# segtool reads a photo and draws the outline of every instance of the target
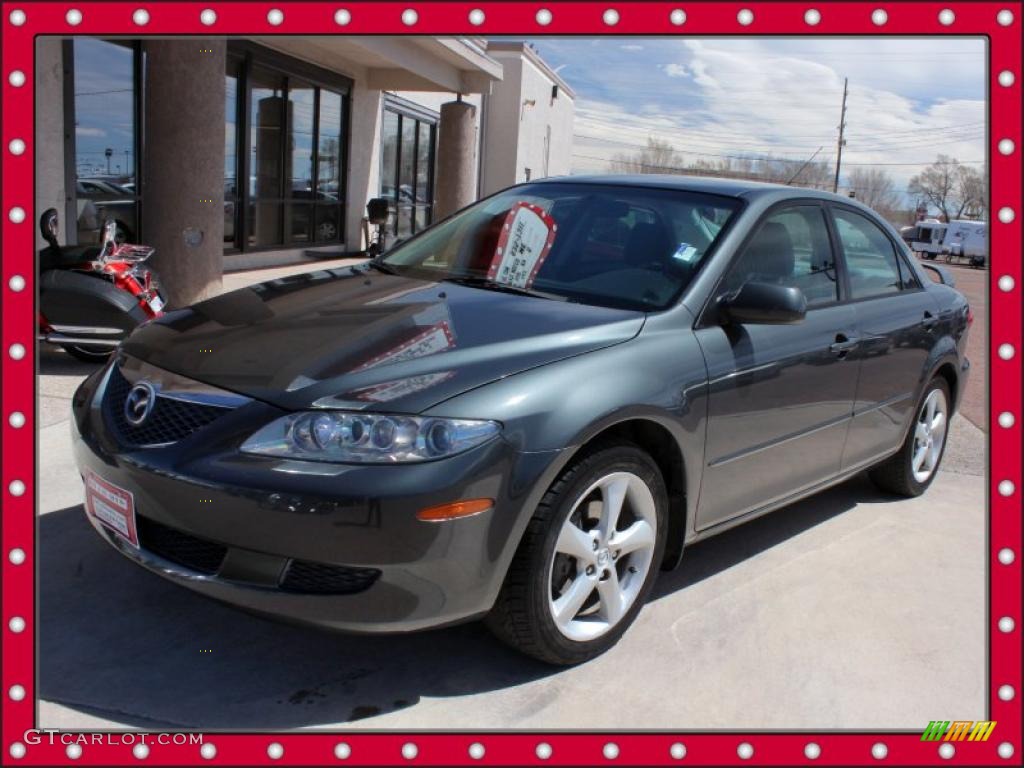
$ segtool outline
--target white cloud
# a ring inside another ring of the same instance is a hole
[[[664,72],[670,77],[687,77],[689,73],[685,67],[677,63],[670,63],[664,66]]]
[[[76,136],[89,137],[103,137],[107,136],[107,132],[104,130],[99,128],[80,126],[76,126]]]
[[[644,46],[637,44],[625,44],[619,46],[621,50],[634,52],[644,50]]]

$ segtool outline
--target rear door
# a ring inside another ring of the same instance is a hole
[[[788,205],[768,211],[728,271],[695,331],[709,371],[709,399],[704,471],[697,515],[697,529],[706,529],[786,497],[839,473],[844,440],[853,409],[858,367],[852,359],[855,313],[851,305],[840,303],[840,284],[824,208],[816,202]],[[732,324],[717,318],[714,307],[718,299],[738,289],[748,280],[797,286],[804,292],[809,307],[804,321],[792,325]]]
[[[856,209],[830,205],[836,241],[845,264],[851,306],[855,310],[860,368],[853,416],[843,455],[844,470],[866,463],[901,445],[905,427],[915,406],[917,393],[934,339],[933,329],[937,322],[937,307],[906,262],[901,250],[877,222]]]

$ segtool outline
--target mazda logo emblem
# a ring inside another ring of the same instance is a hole
[[[140,381],[132,387],[126,398],[124,406],[124,417],[131,426],[141,426],[149,416],[156,402],[156,392],[152,384],[147,381]]]

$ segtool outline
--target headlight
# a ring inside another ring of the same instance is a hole
[[[289,415],[273,421],[248,438],[241,447],[241,452],[299,459],[348,463],[398,463],[423,461],[451,456],[483,443],[499,433],[500,425],[491,421],[451,419],[334,411],[313,411]]]

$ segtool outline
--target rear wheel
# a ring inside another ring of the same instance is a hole
[[[918,407],[915,420],[900,451],[871,470],[870,477],[881,489],[904,496],[912,497],[922,494],[933,481],[944,453],[951,414],[950,404],[951,400],[948,384],[942,377],[935,377],[925,389]]]
[[[487,624],[499,638],[522,652],[552,664],[569,665],[588,661],[614,645],[634,620],[653,584],[664,549],[668,502],[665,484],[658,467],[646,453],[631,444],[619,444],[594,451],[571,466],[544,496],[528,526]]]

